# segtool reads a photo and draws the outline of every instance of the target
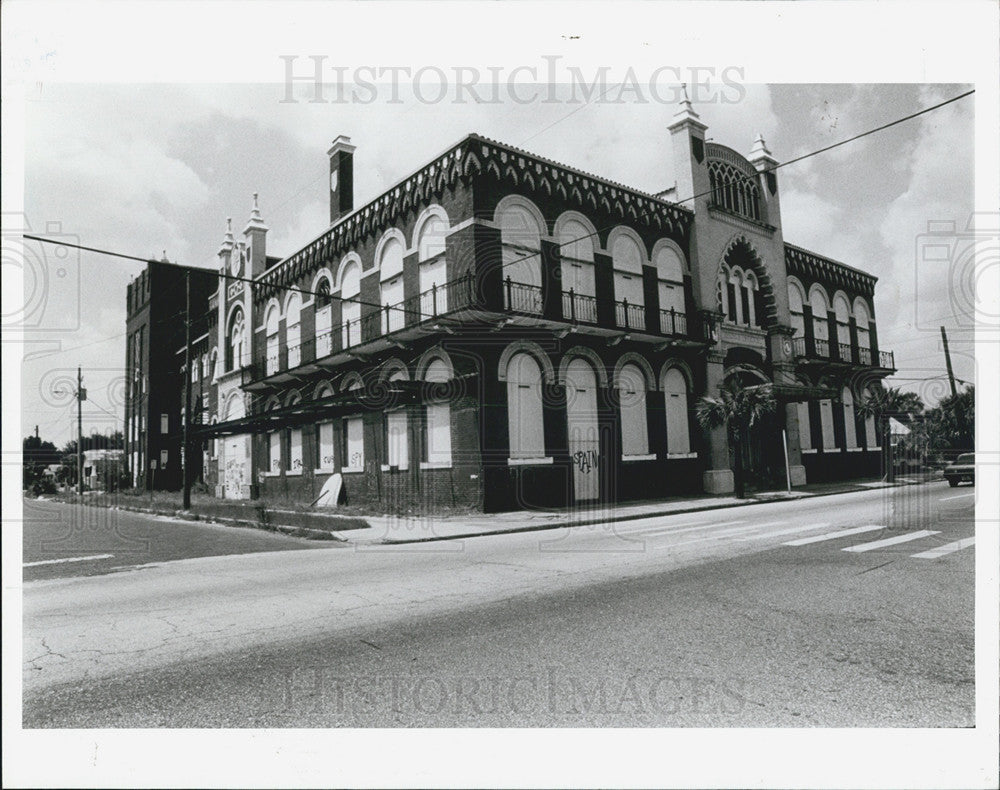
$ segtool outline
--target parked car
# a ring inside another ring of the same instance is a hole
[[[961,482],[969,482],[974,484],[975,468],[975,464],[974,453],[965,453],[958,455],[954,462],[945,467],[943,474],[948,481],[950,486],[955,487]]]

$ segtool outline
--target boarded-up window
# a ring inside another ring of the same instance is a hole
[[[665,374],[663,383],[667,436],[667,446],[668,454],[690,454],[690,445],[688,419],[687,386],[683,375],[677,368],[670,368]]]
[[[404,295],[403,276],[399,275],[391,279],[382,282],[381,286],[382,332],[386,333],[395,331],[404,327],[404,312],[402,305]]]
[[[315,332],[316,336],[317,358],[322,358],[328,355],[332,352],[332,337],[331,333],[332,315],[332,309],[330,304],[317,310],[315,316]]]
[[[299,366],[301,359],[301,339],[300,328],[301,296],[294,292],[289,296],[286,306],[286,346],[288,350],[288,367],[292,368]]]
[[[508,429],[511,458],[539,458],[545,456],[543,420],[541,369],[534,358],[525,353],[518,353],[511,358],[507,367]]]
[[[822,432],[823,449],[826,451],[831,451],[835,449],[835,438],[832,408],[832,402],[829,398],[819,401]]]
[[[161,414],[160,425],[160,434],[169,434],[169,414]]]
[[[408,468],[408,452],[407,415],[405,410],[397,410],[386,413],[387,455],[387,461],[388,465],[404,470]]]
[[[344,456],[345,468],[352,470],[363,470],[364,463],[363,421],[361,417],[352,417],[344,420],[345,451]]]
[[[811,431],[810,424],[808,402],[798,402],[796,405],[797,412],[800,449],[805,450],[812,449]]]
[[[622,455],[626,457],[647,455],[649,451],[646,405],[646,380],[638,366],[626,363],[621,369],[618,383],[620,406],[622,441]]]
[[[269,471],[276,472],[280,470],[281,460],[281,444],[279,432],[272,432],[268,434],[269,458]]]
[[[853,395],[849,387],[844,387],[842,394],[842,398],[845,427],[845,438],[846,448],[853,449],[858,446],[857,441],[854,404]]]
[[[319,469],[329,470],[333,469],[335,465],[334,452],[334,426],[332,422],[326,422],[318,424],[318,456],[317,460]]]
[[[302,452],[303,444],[303,434],[301,428],[294,428],[289,431],[289,449],[288,470],[294,472],[300,472],[303,467],[303,456]]]
[[[347,348],[360,342],[361,338],[360,324],[361,308],[360,303],[356,301],[360,291],[360,268],[358,264],[352,261],[345,266],[341,276],[342,320],[342,346]]]
[[[430,402],[425,407],[425,460],[431,464],[451,465],[451,427],[450,404],[444,400]],[[450,378],[449,368],[443,360],[437,359],[430,363],[425,374],[425,381],[435,383],[446,383]]]

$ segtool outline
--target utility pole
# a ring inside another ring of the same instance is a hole
[[[78,428],[78,447],[77,452],[78,474],[78,493],[82,501],[83,487],[83,442],[82,419],[82,401],[86,399],[86,391],[82,385],[82,368],[78,366],[78,383],[77,390],[78,412],[77,416]]]
[[[190,443],[191,401],[191,317],[190,269],[185,269],[186,306],[185,311],[185,360],[184,406],[182,448],[183,502],[183,510],[189,510],[191,505]]]
[[[946,362],[952,397],[956,397],[957,393],[948,343],[945,327],[941,326],[940,328]]]

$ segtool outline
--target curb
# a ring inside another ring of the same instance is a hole
[[[445,541],[497,535],[521,533],[624,522],[664,516],[701,512],[777,502],[817,498],[864,491],[878,490],[874,487],[856,486],[848,489],[825,493],[811,494],[807,493],[797,497],[763,499],[755,498],[742,502],[701,506],[637,514],[629,514],[607,518],[596,518],[577,521],[565,521],[545,524],[525,525],[486,531],[462,533],[452,535],[394,539],[390,538],[378,539],[370,541],[358,541],[338,536],[339,540],[360,545],[402,545]],[[888,483],[878,488],[893,488],[920,483]]]

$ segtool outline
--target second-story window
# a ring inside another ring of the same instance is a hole
[[[301,361],[301,336],[300,327],[301,297],[299,293],[293,292],[287,299],[285,312],[286,318],[286,346],[288,353],[288,368],[298,367]]]
[[[788,297],[791,325],[794,331],[794,337],[800,338],[805,336],[805,326],[803,310],[804,297],[801,288],[794,282],[788,282]]]
[[[594,252],[595,232],[578,219],[570,218],[557,223],[557,238],[560,246],[562,301],[562,316],[570,320],[597,323]]]
[[[230,329],[228,335],[229,342],[227,348],[226,371],[230,371],[241,368],[245,365],[245,326],[242,308],[236,308],[230,320]]]
[[[836,293],[833,304],[836,319],[837,335],[837,341],[840,345],[845,353],[849,353],[850,343],[850,305],[846,297],[843,293]]]
[[[404,249],[403,244],[398,238],[390,237],[384,240],[375,265],[379,268],[380,288],[380,305],[382,312],[381,325],[383,334],[402,329],[405,323],[403,305],[404,294],[403,277],[403,265]]]
[[[265,317],[265,335],[266,339],[265,358],[265,373],[270,375],[278,371],[280,354],[279,343],[279,335],[280,313],[277,305],[273,304],[268,307]]]
[[[420,317],[425,319],[447,312],[446,238],[449,228],[447,218],[437,214],[431,214],[422,224],[417,235],[417,242],[419,269]]]
[[[872,364],[871,354],[870,317],[867,307],[861,299],[856,299],[854,308],[857,331],[857,341],[860,363],[867,365]]]
[[[356,261],[348,261],[343,267],[341,275],[342,323],[342,348],[348,348],[359,343],[361,339],[360,323],[361,307],[358,297],[360,293],[360,264]]]
[[[751,177],[728,163],[717,161],[709,161],[708,166],[713,205],[755,220],[760,220],[760,194],[758,186]]]
[[[497,222],[500,226],[502,249],[502,272],[504,284],[504,297],[506,309],[518,312],[542,313],[541,272],[541,237],[544,228],[537,214],[525,203],[509,203],[498,210]]]
[[[829,325],[828,320],[829,304],[825,292],[818,286],[813,286],[810,292],[810,305],[812,313],[813,331],[817,354],[821,356],[829,356]]]
[[[683,276],[685,266],[681,253],[671,246],[661,246],[654,256],[653,262],[657,272],[657,282],[661,320],[661,331],[665,334],[686,334],[685,298]]]
[[[332,353],[332,311],[329,280],[323,276],[316,287],[315,306],[316,359],[320,359]]]
[[[639,329],[645,326],[644,299],[642,272],[645,255],[638,240],[629,235],[619,234],[613,240],[611,250],[613,262],[616,323],[621,328]]]

